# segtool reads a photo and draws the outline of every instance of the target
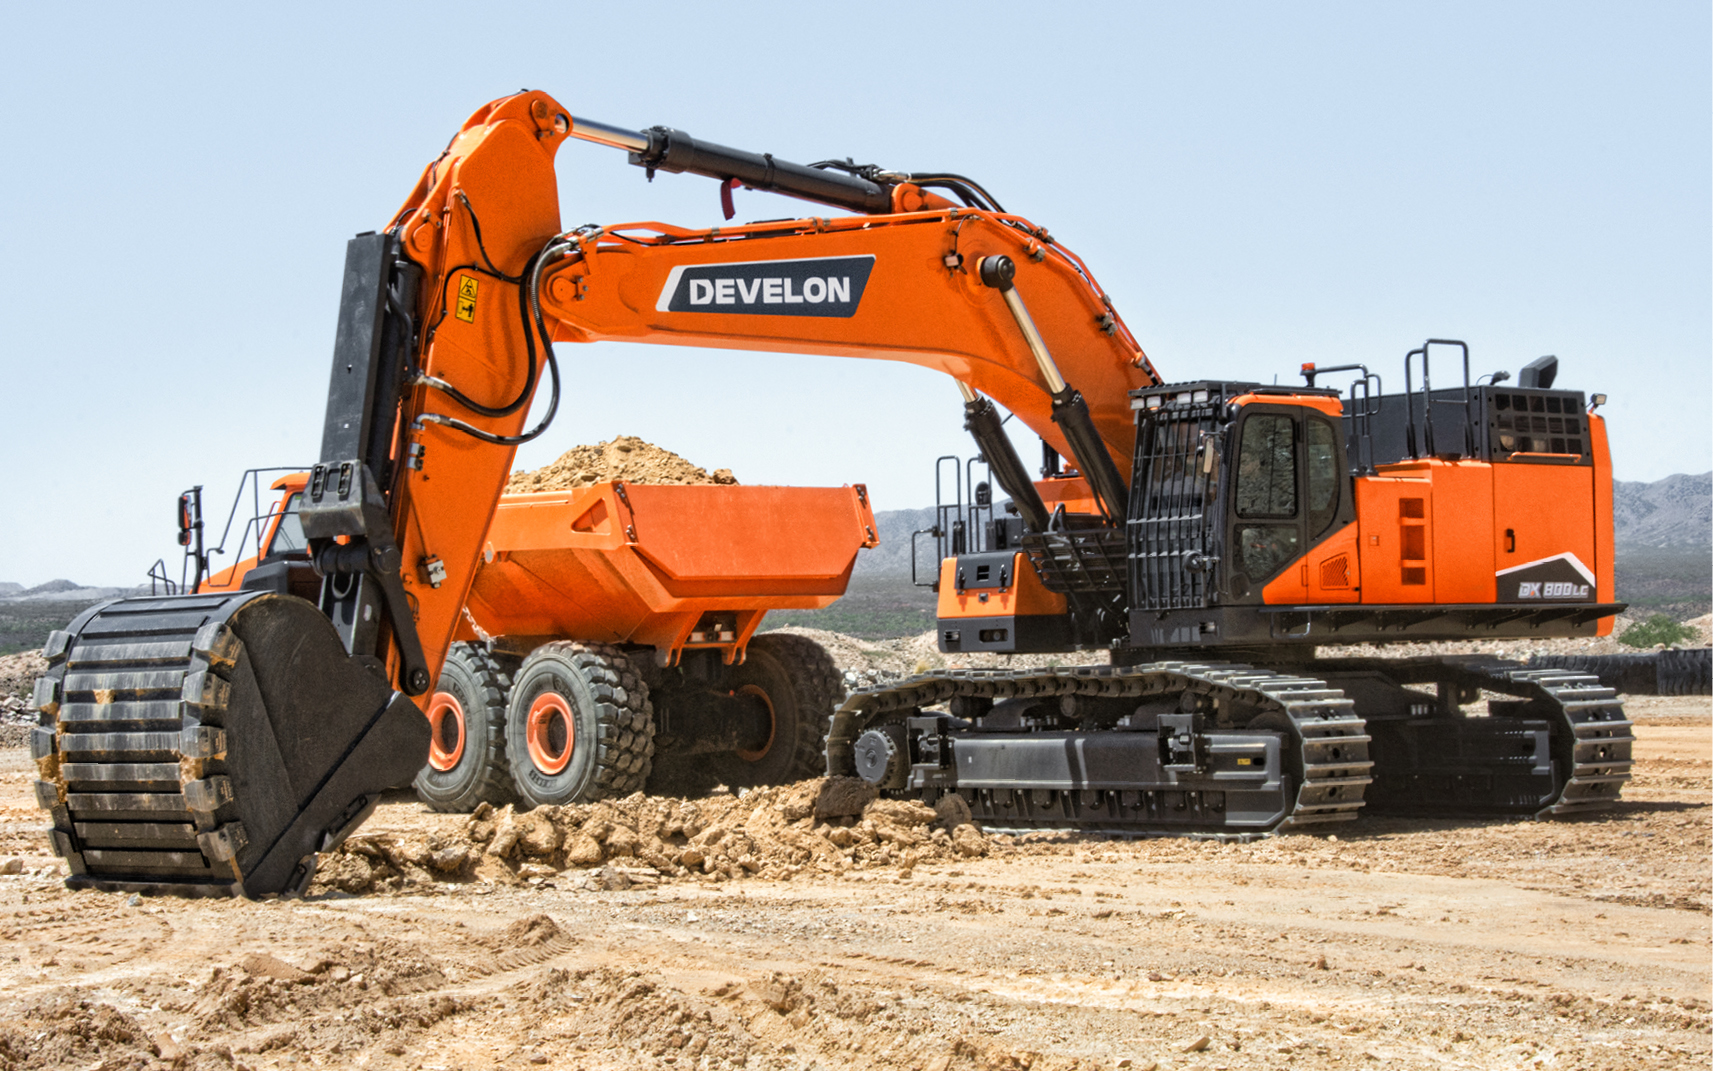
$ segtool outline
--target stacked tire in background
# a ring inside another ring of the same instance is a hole
[[[1529,660],[1530,668],[1552,668],[1592,674],[1598,677],[1602,684],[1623,694],[1677,696],[1713,694],[1713,648],[1693,648],[1618,655],[1536,655]]]

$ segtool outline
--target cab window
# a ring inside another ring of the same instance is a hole
[[[1312,418],[1307,421],[1306,435],[1307,489],[1309,531],[1311,539],[1317,538],[1327,530],[1335,519],[1338,511],[1341,476],[1338,465],[1337,432],[1332,424],[1323,420]]]
[[[307,541],[304,535],[299,510],[302,494],[294,493],[286,501],[273,537],[263,557],[292,553],[301,553],[307,550]]]
[[[1248,417],[1241,431],[1235,488],[1235,510],[1240,521],[1276,520],[1283,523],[1241,523],[1236,530],[1238,558],[1242,572],[1253,581],[1262,581],[1299,556],[1301,535],[1298,511],[1296,438],[1293,418],[1285,414],[1258,413]]]
[[[1236,512],[1240,518],[1288,518],[1297,515],[1297,480],[1293,422],[1291,416],[1276,414],[1255,414],[1244,423],[1240,447],[1236,488]]]

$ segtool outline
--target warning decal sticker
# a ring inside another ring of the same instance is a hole
[[[478,279],[463,274],[459,279],[458,293],[454,310],[456,318],[467,323],[473,323],[478,291]]]

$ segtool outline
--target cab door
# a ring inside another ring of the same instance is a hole
[[[1230,550],[1230,593],[1237,601],[1260,601],[1256,596],[1265,589],[1268,602],[1302,601],[1283,589],[1275,599],[1275,581],[1289,589],[1306,542],[1301,440],[1303,432],[1298,414],[1290,407],[1262,404],[1245,406],[1235,433],[1236,450],[1228,542]]]
[[[1354,601],[1359,595],[1353,583],[1356,547],[1349,531],[1354,514],[1340,425],[1327,414],[1304,407],[1263,405],[1246,407],[1236,434],[1237,451],[1229,545],[1234,553],[1232,594],[1242,599],[1259,590],[1265,604]]]

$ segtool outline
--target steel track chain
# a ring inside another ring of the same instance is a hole
[[[1570,745],[1571,766],[1557,799],[1537,812],[1537,817],[1565,816],[1607,809],[1614,805],[1632,774],[1631,749],[1634,743],[1633,724],[1627,719],[1615,690],[1601,684],[1597,676],[1560,669],[1496,669],[1490,675],[1515,683],[1532,685],[1538,692],[1536,698],[1554,703],[1555,737],[1562,733]]]
[[[1272,830],[1304,828],[1353,820],[1359,812],[1372,769],[1364,723],[1342,691],[1317,678],[1277,672],[1241,664],[1209,662],[1160,662],[1126,667],[1076,667],[1039,670],[949,670],[851,694],[835,716],[855,717],[864,725],[883,715],[933,706],[959,696],[997,700],[1080,696],[1129,698],[1186,691],[1223,695],[1236,703],[1283,715],[1291,726],[1292,763],[1302,774],[1292,810]],[[1183,832],[1178,828],[1117,828],[1103,822],[1103,831],[1142,834]],[[1040,822],[1037,828],[1064,828],[1062,823]]]

